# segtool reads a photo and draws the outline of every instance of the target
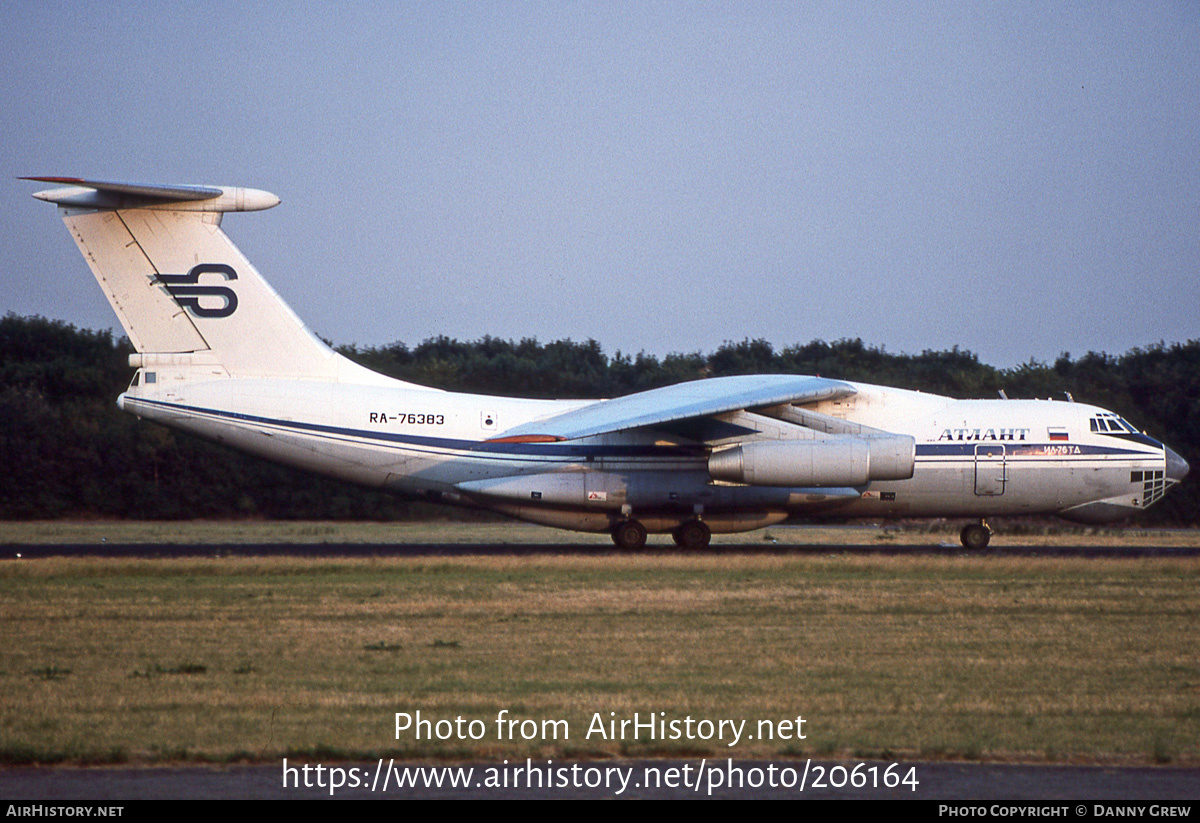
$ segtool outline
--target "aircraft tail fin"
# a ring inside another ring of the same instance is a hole
[[[260,210],[278,205],[279,199],[268,192],[244,188],[134,184],[55,177],[23,178],[69,185],[36,193],[35,198],[58,204],[62,218],[145,365],[164,355],[172,362],[219,366],[232,376],[297,376],[333,379],[359,369],[315,337],[219,228],[224,212]]]

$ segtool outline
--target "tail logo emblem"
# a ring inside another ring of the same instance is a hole
[[[226,286],[199,286],[200,274],[209,273],[221,274],[227,280],[237,280],[237,273],[233,268],[224,264],[200,264],[195,266],[186,274],[159,274],[156,279],[164,285],[176,302],[195,316],[201,318],[223,318],[231,316],[237,308],[238,300],[234,290]],[[225,302],[222,306],[214,308],[200,305],[201,297],[220,298]]]

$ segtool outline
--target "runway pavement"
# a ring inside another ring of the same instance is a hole
[[[0,559],[33,559],[45,557],[118,557],[141,558],[190,557],[346,557],[511,556],[547,556],[570,555],[589,556],[649,554],[726,556],[738,554],[795,556],[841,554],[960,556],[996,557],[1005,556],[1109,558],[1120,557],[1200,557],[1200,546],[1108,546],[1094,545],[1007,547],[970,550],[957,545],[921,544],[899,545],[852,545],[714,544],[701,551],[687,551],[663,545],[651,545],[637,552],[619,552],[614,546],[578,544],[465,544],[457,543],[387,544],[365,543],[194,544],[180,543],[87,543],[83,544],[0,544]]]
[[[1069,817],[1090,816],[1077,813],[1074,801],[1192,801],[1200,799],[1200,768],[1000,764],[947,762],[903,762],[901,770],[913,769],[917,786],[813,787],[812,780],[818,769],[835,774],[838,761],[809,762],[809,784],[801,788],[798,781],[806,766],[806,760],[733,761],[732,774],[740,773],[741,786],[710,786],[701,768],[714,769],[722,784],[730,778],[724,761],[677,760],[627,761],[555,761],[564,777],[518,786],[486,787],[483,775],[501,764],[485,762],[458,764],[394,764],[412,774],[431,775],[436,768],[448,782],[449,769],[470,777],[465,787],[418,785],[373,792],[369,786],[328,790],[328,765],[320,782],[312,769],[306,787],[303,772],[296,772],[293,784],[285,787],[282,764],[162,768],[20,768],[0,770],[0,797],[8,801],[89,801],[216,799],[579,799],[583,798],[666,799],[696,798],[747,799],[899,799],[951,801],[1061,801],[1072,804]],[[645,785],[647,772],[665,776],[674,768],[679,778],[655,787]],[[376,763],[330,764],[345,770],[356,766],[369,775],[375,772]],[[615,779],[607,786],[603,776],[620,770],[629,778],[625,786]],[[880,775],[889,764],[868,762]],[[585,785],[590,775],[598,785]],[[774,765],[774,781],[767,775]]]

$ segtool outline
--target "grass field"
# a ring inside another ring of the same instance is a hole
[[[1045,558],[686,556],[639,556],[337,560],[227,558],[175,560],[53,559],[0,563],[0,613],[5,635],[0,657],[0,760],[7,763],[163,761],[396,756],[418,758],[703,754],[741,757],[807,754],[1195,764],[1200,762],[1200,662],[1197,655],[1200,561],[1190,559],[1100,560]],[[596,711],[606,720],[666,711],[666,718],[777,720],[803,715],[805,740],[721,742],[584,738]],[[419,741],[394,734],[394,713],[419,711],[428,719],[479,719],[488,725],[481,740]],[[567,720],[570,739],[498,741],[493,720],[505,708],[517,719]]]

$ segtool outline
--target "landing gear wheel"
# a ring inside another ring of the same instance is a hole
[[[647,532],[644,526],[636,520],[626,520],[616,525],[611,534],[614,544],[622,550],[631,551],[641,550],[645,545],[647,538]]]
[[[699,550],[708,546],[711,538],[711,531],[705,523],[699,520],[691,520],[684,523],[672,533],[675,544],[682,548],[690,550]]]
[[[963,528],[960,534],[960,539],[963,546],[969,549],[976,550],[986,548],[990,540],[991,534],[990,529],[981,524],[969,524]]]

